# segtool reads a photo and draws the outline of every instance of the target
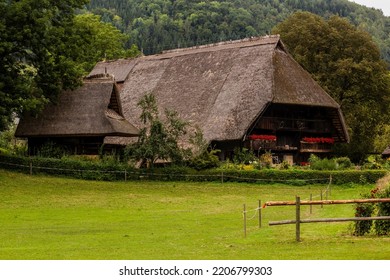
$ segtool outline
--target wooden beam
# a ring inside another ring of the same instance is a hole
[[[390,198],[382,198],[380,199],[363,199],[343,200],[324,200],[304,201],[300,201],[300,205],[315,205],[336,204],[343,204],[364,203],[390,203]],[[271,202],[267,202],[262,206],[287,206],[291,205],[292,206],[296,205],[296,201],[269,201]]]
[[[309,223],[330,222],[336,222],[357,221],[362,221],[383,220],[390,220],[390,216],[380,216],[376,217],[363,217],[343,218],[334,218],[314,219],[306,219],[300,220],[300,223]],[[271,226],[277,225],[296,224],[296,220],[284,220],[282,221],[270,221],[269,224]]]

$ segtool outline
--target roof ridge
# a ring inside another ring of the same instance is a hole
[[[258,41],[259,44],[266,39],[280,39],[280,35],[276,34],[278,35],[268,35],[264,36],[252,37],[242,39],[226,41],[222,41],[220,42],[203,45],[194,46],[185,48],[181,48],[166,50],[162,51],[161,55],[162,54],[166,54],[182,52],[193,50],[203,49],[221,46],[231,45],[243,43],[252,42],[252,43]],[[264,44],[269,44],[272,42],[267,42]]]

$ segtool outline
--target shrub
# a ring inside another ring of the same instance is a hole
[[[364,169],[382,169],[382,165],[381,163],[382,159],[378,156],[377,156],[372,155],[368,157],[362,167]]]
[[[360,236],[370,232],[373,224],[374,224],[374,230],[377,235],[388,235],[390,232],[390,220],[375,220],[375,222],[371,221],[356,221],[354,224],[354,229],[353,234]],[[390,216],[390,203],[379,202],[375,204],[361,203],[356,205],[355,212],[355,217],[370,217],[375,215],[378,216]],[[374,188],[376,189],[371,190],[370,194],[366,194],[361,197],[366,198],[390,198],[390,184],[388,187],[384,190],[379,187]]]
[[[188,161],[188,166],[193,168],[197,170],[202,170],[214,168],[219,166],[220,162],[218,156],[215,154],[221,151],[219,150],[213,150],[209,151],[205,150],[201,155],[196,156]]]
[[[256,161],[257,159],[251,150],[250,150],[246,148],[239,149],[241,148],[235,148],[234,153],[233,162],[236,164],[249,164],[252,162]]]
[[[357,203],[355,209],[355,217],[371,217],[375,209],[374,204],[370,203]],[[357,236],[362,236],[370,232],[372,227],[373,221],[356,221],[354,224],[353,230],[353,234]]]
[[[69,155],[69,153],[65,147],[57,145],[53,142],[49,141],[47,142],[41,146],[37,154],[39,157],[48,158],[61,158],[64,156]]]
[[[279,168],[283,170],[287,170],[291,167],[289,163],[287,161],[283,161],[280,165]]]
[[[309,160],[310,162],[310,168],[313,170],[337,170],[337,164],[335,160],[333,159],[326,159],[328,158],[322,159],[318,159],[318,158],[314,160],[313,161],[311,156]]]
[[[271,152],[265,152],[267,153],[262,154],[259,159],[259,161],[263,167],[270,168],[272,165],[273,161]]]
[[[375,223],[375,232],[379,235],[388,235],[390,232],[390,221],[388,220],[376,220]],[[377,204],[378,212],[377,216],[390,216],[390,203],[379,203]],[[390,186],[383,191],[378,192],[377,197],[382,198],[390,198]]]
[[[347,169],[352,167],[353,165],[351,161],[348,157],[340,157],[335,159],[338,167],[338,169]]]

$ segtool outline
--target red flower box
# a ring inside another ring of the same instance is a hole
[[[252,134],[254,135],[249,135],[248,139],[251,140],[261,140],[272,141],[276,141],[277,139],[278,138],[274,135],[260,135]]]
[[[333,138],[321,137],[305,137],[301,140],[308,143],[321,143],[334,144],[334,140]]]

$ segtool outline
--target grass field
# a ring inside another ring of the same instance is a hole
[[[374,235],[355,237],[350,234],[350,223],[312,224],[301,224],[301,243],[295,242],[295,225],[289,225],[269,227],[267,222],[295,218],[295,207],[268,207],[263,210],[263,227],[259,229],[255,210],[259,201],[294,200],[297,194],[303,199],[318,195],[327,185],[295,186],[236,183],[146,182],[100,182],[27,175],[0,170],[0,259],[115,259],[166,260],[181,259],[185,260],[242,259],[295,260],[374,259],[390,259],[390,237],[378,237]],[[326,207],[314,206],[312,216],[307,205],[303,207],[303,217],[353,217],[353,205],[335,205]],[[344,199],[360,198],[360,193],[367,192],[373,186],[332,186],[331,199]],[[247,205],[249,221],[246,239],[243,233],[243,204]]]

